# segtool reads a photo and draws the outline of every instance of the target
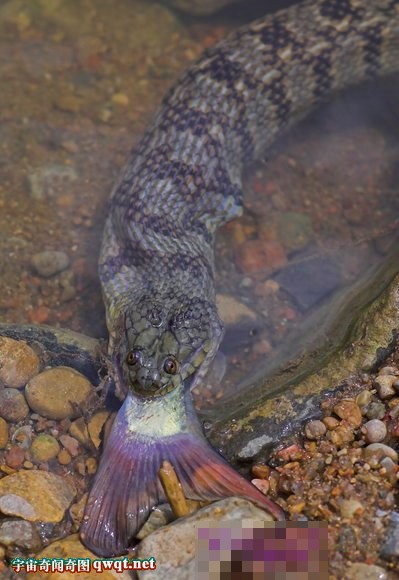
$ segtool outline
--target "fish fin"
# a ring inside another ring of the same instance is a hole
[[[172,438],[175,440],[167,445],[163,443],[162,457],[167,456],[167,460],[172,464],[182,485],[185,496],[190,499],[205,500],[213,500],[233,496],[239,496],[250,500],[267,511],[277,520],[285,520],[284,511],[275,503],[247,480],[237,471],[230,466],[227,461],[208,444],[205,439],[201,439],[191,434],[180,434]]]
[[[151,439],[137,433],[126,430],[126,425],[117,416],[106,445],[88,500],[80,533],[83,543],[96,554],[109,557],[126,553],[139,530],[148,517],[152,508],[165,499],[158,474],[163,461],[168,460],[174,468],[182,485],[185,496],[190,499],[213,500],[231,496],[239,496],[249,499],[272,514],[275,519],[284,519],[284,513],[279,507],[236,471],[200,436],[192,433],[182,433],[156,439]]]
[[[165,498],[157,477],[161,461],[157,446],[139,436],[127,436],[123,426],[117,426],[110,434],[89,496],[80,533],[83,543],[95,553],[101,556],[114,556],[126,553],[138,531],[147,519],[152,508]]]

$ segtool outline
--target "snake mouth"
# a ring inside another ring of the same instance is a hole
[[[169,393],[175,389],[177,385],[173,384],[174,383],[169,383],[165,385],[154,385],[153,383],[149,386],[143,385],[137,382],[131,384],[130,389],[134,394],[139,395],[143,397],[149,398],[153,398],[163,396],[168,393]]]

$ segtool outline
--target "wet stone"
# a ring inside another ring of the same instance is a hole
[[[380,554],[384,558],[399,557],[399,512],[392,512],[390,515],[390,520],[387,529],[384,543],[382,546]]]
[[[366,459],[373,457],[373,456],[379,459],[383,459],[384,457],[388,457],[397,464],[398,460],[398,453],[391,447],[382,443],[373,443],[369,445],[364,449],[364,455]]]
[[[218,294],[216,297],[216,302],[219,315],[225,324],[235,324],[246,317],[255,321],[257,317],[255,312],[234,297],[229,295]]]
[[[306,253],[302,256],[298,254],[295,258],[296,262],[289,265],[278,273],[274,278],[279,284],[281,288],[289,294],[302,310],[306,311],[322,300],[339,287],[342,281],[341,271],[335,261],[329,256],[318,256],[311,258],[307,258]]]
[[[34,526],[28,521],[17,519],[5,519],[0,524],[0,544],[7,546],[17,546],[24,549],[37,549],[41,547],[41,541],[38,533]]]
[[[53,436],[44,433],[37,436],[33,441],[30,450],[32,460],[37,463],[46,462],[51,460],[55,458],[59,452],[60,447],[57,441]]]
[[[13,469],[17,469],[21,468],[24,462],[25,458],[25,453],[24,449],[17,445],[12,445],[5,455],[5,461],[7,465]]]
[[[59,273],[68,268],[70,261],[68,256],[65,252],[59,251],[51,251],[49,250],[36,253],[32,257],[32,264],[37,273],[41,276],[47,278]]]
[[[26,398],[31,409],[35,412],[51,419],[62,419],[76,416],[87,401],[92,392],[92,387],[90,383],[83,375],[71,368],[61,366],[49,369],[44,371],[30,380],[25,389]]]
[[[377,419],[373,419],[364,424],[362,430],[365,434],[366,441],[369,443],[376,443],[381,442],[385,438],[387,433],[387,429],[385,423]]]
[[[38,357],[31,347],[27,345],[24,341],[19,341],[6,337],[0,337],[0,385],[4,385],[5,387],[16,388],[24,386],[30,378],[39,372],[40,366],[40,361]]]
[[[12,388],[0,389],[0,416],[7,420],[7,421],[16,422],[20,421],[27,417],[29,409],[24,396],[17,390]]]
[[[345,575],[345,580],[387,580],[388,578],[387,572],[383,568],[379,566],[362,563],[355,563],[350,565]]]
[[[1,416],[0,418],[0,449],[4,449],[6,446],[8,442],[9,430],[7,422]]]
[[[52,164],[40,167],[33,171],[28,177],[30,193],[33,200],[43,200],[47,198],[55,196],[68,191],[72,183],[77,180],[78,176],[75,170],[71,167],[55,164]]]
[[[367,418],[372,419],[381,419],[385,416],[385,412],[386,412],[384,404],[380,401],[374,401],[369,404],[367,408],[366,413]]]
[[[311,219],[307,215],[295,212],[284,212],[277,215],[277,220],[276,224],[279,233],[278,237],[287,251],[291,251],[298,250],[305,247],[309,242],[312,236],[312,224]]]
[[[340,400],[334,407],[334,413],[339,417],[354,427],[359,427],[362,422],[362,417],[360,409],[356,402],[352,400]]]
[[[393,375],[380,375],[376,377],[375,381],[378,394],[381,399],[384,399],[392,397],[397,393],[393,385],[397,379],[397,377]]]
[[[321,437],[325,434],[327,430],[326,425],[322,421],[318,420],[313,420],[308,422],[305,426],[305,435],[308,439],[312,440],[317,439]]]
[[[57,475],[37,470],[23,471],[7,476],[0,480],[0,510],[3,514],[17,516],[32,522],[38,521],[55,523],[60,522],[76,494],[76,489],[70,482]],[[46,498],[45,503],[42,498]]]

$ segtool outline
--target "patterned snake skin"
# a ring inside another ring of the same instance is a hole
[[[162,395],[183,382],[191,387],[203,376],[220,343],[224,328],[216,311],[214,280],[214,235],[220,225],[241,213],[242,201],[241,177],[244,166],[257,158],[285,129],[305,116],[316,104],[342,89],[371,77],[391,73],[399,68],[399,0],[310,0],[269,16],[239,30],[206,52],[167,95],[158,114],[128,162],[111,197],[104,234],[99,268],[110,335],[109,356],[119,370],[119,387],[150,396]]]

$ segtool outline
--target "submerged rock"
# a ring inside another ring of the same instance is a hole
[[[0,336],[0,384],[6,387],[15,388],[24,386],[30,378],[39,372],[40,366],[40,361],[37,355],[31,347],[23,341],[14,340],[7,337]]]

